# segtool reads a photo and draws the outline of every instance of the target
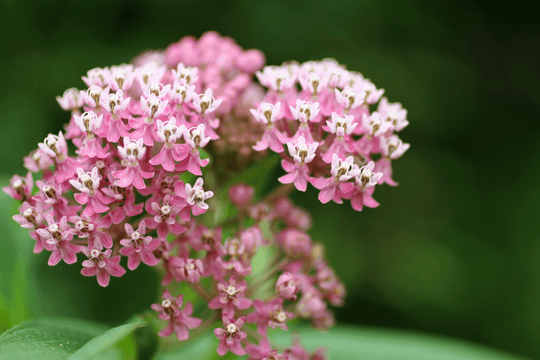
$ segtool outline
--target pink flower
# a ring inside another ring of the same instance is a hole
[[[158,333],[159,336],[166,337],[171,335],[174,331],[179,341],[187,340],[189,337],[189,333],[188,329],[192,329],[200,326],[202,320],[190,316],[193,312],[193,307],[190,302],[186,302],[183,310],[180,310],[183,304],[183,294],[180,294],[177,298],[172,297],[169,291],[165,290],[163,295],[161,304],[152,304],[151,307],[154,311],[160,312],[158,318],[169,321],[167,327]]]
[[[184,145],[177,145],[175,149],[177,153],[173,153],[174,159],[181,162],[177,164],[175,171],[188,171],[195,175],[203,175],[200,168],[205,166],[209,163],[209,159],[200,160],[199,149],[207,145],[211,138],[205,136],[205,124],[200,124],[196,127],[188,129],[183,125],[179,128],[186,142]]]
[[[228,316],[223,314],[223,324],[225,328],[215,328],[214,333],[220,341],[217,350],[218,355],[223,356],[229,351],[239,356],[242,356],[246,354],[246,352],[242,346],[241,341],[242,340],[247,337],[246,333],[239,330],[245,322],[245,317],[241,317],[235,321]]]
[[[210,88],[203,93],[193,98],[193,105],[198,114],[205,115],[215,111],[222,101],[222,99],[218,99],[216,100],[213,96],[213,90]]]
[[[155,165],[161,165],[167,171],[173,171],[175,167],[174,150],[175,152],[175,144],[177,140],[182,134],[176,124],[176,118],[172,117],[165,124],[161,120],[157,120],[157,136],[164,144],[159,153],[149,161],[150,164]]]
[[[157,249],[161,243],[159,239],[154,239],[150,236],[144,236],[146,229],[145,222],[141,221],[136,232],[129,223],[126,223],[124,227],[129,238],[120,240],[120,245],[125,246],[119,250],[120,254],[128,257],[128,261],[127,265],[129,270],[135,270],[139,265],[141,261],[150,266],[155,266],[158,262],[158,261],[152,252]]]
[[[287,320],[294,318],[294,314],[283,310],[283,299],[278,298],[266,303],[263,301],[258,299],[254,301],[253,306],[254,304],[255,311],[247,316],[247,320],[248,322],[257,324],[257,330],[260,335],[266,336],[268,327],[275,329],[277,327],[287,331],[288,327],[286,323]]]
[[[311,184],[316,188],[321,190],[319,194],[318,198],[323,204],[333,200],[337,203],[342,203],[341,197],[344,195],[341,190],[343,182],[347,181],[351,178],[357,176],[360,172],[358,165],[354,164],[354,160],[352,156],[343,161],[334,153],[333,155],[331,173],[333,178],[320,178],[311,180]]]
[[[189,221],[190,217],[190,209],[195,217],[206,212],[209,205],[204,202],[215,194],[211,191],[204,191],[203,186],[204,181],[203,178],[198,178],[192,188],[189,183],[185,184],[181,181],[176,182],[174,187],[175,193],[186,206],[183,207],[180,213],[180,217],[185,221]]]
[[[298,281],[290,272],[286,272],[281,274],[278,279],[276,285],[276,291],[278,295],[282,298],[286,300],[291,300],[293,301],[297,299],[296,295],[299,290]]]
[[[111,248],[113,245],[113,241],[111,236],[108,232],[102,231],[108,229],[111,225],[111,216],[107,215],[102,218],[99,218],[99,214],[96,213],[91,216],[88,216],[83,213],[81,216],[70,216],[70,222],[74,224],[75,228],[71,230],[72,234],[82,239],[88,239],[88,247],[102,247]]]
[[[247,360],[292,360],[288,356],[283,354],[279,354],[277,350],[272,350],[271,343],[267,337],[263,337],[260,341],[258,347],[253,344],[248,344],[246,347],[246,353],[251,356]]]
[[[156,202],[151,202],[151,208],[148,212],[155,217],[146,219],[146,226],[152,229],[157,229],[158,237],[164,240],[169,233],[179,234],[186,230],[186,229],[181,223],[177,222],[177,218],[180,211],[179,207],[171,203],[172,199],[171,195],[165,195],[161,206]]]
[[[31,172],[28,172],[25,178],[18,175],[13,176],[10,181],[9,186],[3,187],[2,190],[8,195],[16,200],[25,201],[31,198],[34,183]]]
[[[365,93],[361,93],[357,94],[353,88],[346,86],[343,91],[335,90],[336,101],[346,110],[350,110],[354,109],[358,107],[364,103]]]
[[[260,151],[270,148],[271,150],[279,153],[283,151],[283,145],[286,141],[286,137],[275,127],[275,122],[280,119],[281,102],[277,102],[276,104],[266,103],[262,103],[257,110],[250,109],[250,111],[257,121],[267,126],[261,140],[257,142],[253,149]]]
[[[153,177],[154,172],[146,172],[141,169],[138,161],[144,157],[146,149],[143,144],[142,139],[135,140],[131,140],[127,137],[124,137],[124,147],[118,147],[118,151],[121,157],[127,161],[127,165],[125,169],[113,172],[114,176],[119,179],[118,186],[123,187],[127,187],[133,184],[134,187],[138,189],[142,189],[146,187],[144,180]]]
[[[217,284],[217,288],[219,292],[219,295],[210,301],[208,305],[209,309],[222,309],[222,313],[230,317],[234,317],[235,309],[244,310],[252,306],[252,301],[243,296],[247,289],[245,281],[241,281],[237,283],[235,277],[231,276],[228,281],[228,283],[223,281]]]
[[[291,228],[286,228],[280,232],[276,235],[276,239],[283,249],[288,256],[293,257],[308,257],[311,255],[312,245],[311,239],[308,234],[304,232],[297,229]]]
[[[373,199],[372,195],[374,191],[374,187],[383,176],[383,173],[379,172],[373,172],[375,164],[372,160],[368,164],[360,169],[360,173],[356,176],[354,185],[347,182],[348,187],[343,192],[343,198],[352,200],[351,201],[352,208],[358,211],[362,211],[364,205],[371,208],[379,207],[379,203]]]
[[[132,84],[135,77],[135,73],[133,71],[133,65],[121,65],[119,66],[112,66],[110,70],[110,75],[106,77],[106,82],[109,87],[114,91],[122,90],[124,92],[129,90]]]
[[[78,179],[69,181],[71,185],[81,192],[74,194],[74,198],[79,204],[86,205],[83,214],[90,216],[96,213],[100,214],[108,211],[109,209],[106,205],[112,201],[102,193],[99,189],[101,178],[97,167],[93,167],[91,172],[85,173],[82,168],[77,168]]]
[[[400,157],[410,146],[410,144],[404,143],[397,135],[393,135],[388,138],[384,136],[381,137],[381,142],[382,154],[389,159],[396,159]]]
[[[190,259],[174,257],[169,261],[169,267],[170,273],[174,279],[178,282],[185,281],[189,283],[198,283],[204,271],[203,261],[199,259]],[[184,254],[187,256],[190,254]]]
[[[120,256],[110,257],[112,252],[111,249],[107,249],[103,253],[97,246],[90,249],[87,247],[81,247],[82,252],[89,258],[82,262],[83,268],[80,273],[84,276],[97,276],[98,284],[103,287],[109,286],[110,276],[119,277],[123,276],[126,271],[119,264],[120,260]]]
[[[299,191],[306,191],[307,183],[310,178],[308,174],[309,170],[306,164],[310,162],[314,159],[316,150],[318,146],[317,142],[306,144],[304,137],[300,136],[296,144],[294,145],[290,142],[287,143],[288,149],[295,162],[294,164],[286,160],[281,160],[282,167],[289,173],[277,179],[283,184],[293,183]]]
[[[82,107],[84,103],[84,99],[81,95],[79,90],[75,88],[69,88],[64,92],[62,97],[58,96],[57,95],[56,99],[60,106],[63,110],[70,111],[75,110]]]
[[[253,197],[255,192],[254,188],[244,183],[240,183],[232,186],[229,188],[228,195],[230,200],[234,205],[240,209],[245,209],[250,203]]]
[[[383,97],[380,102],[378,107],[378,111],[385,123],[395,131],[399,132],[409,124],[406,118],[407,116],[407,110],[402,108],[401,103],[389,103],[387,98]]]
[[[22,205],[20,209],[20,214],[14,215],[13,219],[20,224],[22,228],[29,229],[33,229],[38,227],[43,221],[43,212],[39,205],[34,207],[29,203],[25,201]]]
[[[67,224],[67,219],[65,216],[61,218],[60,222],[56,223],[51,215],[47,215],[46,219],[49,226],[43,229],[37,229],[36,232],[41,238],[45,239],[52,252],[47,265],[53,266],[59,263],[62,258],[66,264],[74,264],[77,260],[76,253],[80,251],[80,247],[72,244],[69,242],[73,237]]]

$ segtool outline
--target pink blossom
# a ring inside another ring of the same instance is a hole
[[[88,216],[83,213],[81,216],[71,216],[69,220],[75,225],[75,228],[71,230],[72,234],[82,239],[88,239],[88,245],[90,248],[95,247],[102,247],[111,248],[113,245],[113,241],[111,236],[108,232],[102,231],[109,228],[111,225],[111,216],[107,215],[101,218],[100,219],[99,214],[96,213],[91,216]]]
[[[173,276],[177,282],[184,281],[191,283],[198,283],[200,278],[204,272],[204,268],[203,263],[200,259],[185,259],[174,257],[170,262],[171,272]]]
[[[103,252],[99,247],[94,247],[90,249],[84,246],[80,249],[89,259],[82,262],[83,268],[80,273],[84,276],[96,276],[99,285],[103,287],[109,286],[110,276],[119,277],[123,276],[126,271],[119,264],[120,260],[120,256],[110,257],[112,252],[111,249],[107,249]]]
[[[245,245],[236,238],[228,238],[222,247],[223,253],[229,260],[225,260],[220,258],[219,261],[223,269],[228,271],[232,276],[236,275],[240,277],[246,276],[251,273],[252,268],[250,264],[249,258],[247,255]]]
[[[293,88],[296,80],[296,75],[293,71],[293,75],[285,69],[280,68],[275,66],[266,66],[261,73],[259,70],[255,73],[259,81],[262,85],[267,87],[274,91],[285,92]]]
[[[248,322],[257,324],[257,330],[259,334],[265,336],[269,327],[274,329],[278,327],[286,331],[289,329],[286,323],[287,320],[294,318],[294,314],[283,310],[283,299],[277,298],[268,302],[266,302],[258,299],[254,301],[253,306],[254,304],[255,311],[247,316],[247,320]]]
[[[312,244],[311,239],[308,234],[304,232],[297,229],[291,228],[286,228],[277,234],[276,238],[278,242],[281,246],[287,255],[291,257],[296,257],[300,256],[305,257],[309,257],[311,254]]]
[[[73,237],[67,224],[67,219],[65,216],[60,219],[60,222],[56,223],[51,215],[47,215],[46,220],[49,227],[37,229],[36,232],[40,237],[44,239],[49,246],[45,248],[52,251],[51,255],[48,262],[48,265],[53,266],[58,264],[62,258],[66,264],[74,264],[77,260],[76,253],[80,251],[80,247],[72,244],[69,242]]]
[[[242,356],[246,354],[246,352],[242,346],[241,341],[242,340],[247,337],[246,333],[240,330],[245,321],[245,317],[240,317],[235,321],[227,315],[223,315],[223,322],[224,328],[215,328],[214,333],[220,341],[217,350],[218,355],[223,356],[229,351],[239,356]]]
[[[158,335],[162,337],[166,337],[170,335],[174,332],[180,341],[187,340],[189,337],[189,333],[188,329],[192,329],[200,326],[202,320],[191,316],[193,312],[193,307],[190,302],[186,302],[183,310],[179,309],[183,306],[183,294],[180,294],[177,298],[172,297],[169,291],[165,290],[163,294],[161,304],[152,304],[151,308],[161,314],[157,318],[168,320],[168,324],[166,328],[159,332]]]
[[[23,201],[29,200],[31,197],[34,184],[31,172],[28,172],[25,178],[18,175],[14,175],[10,180],[9,186],[3,187],[2,190],[9,196],[16,200]]]
[[[195,175],[202,175],[200,168],[205,166],[209,163],[209,159],[200,159],[199,149],[207,145],[211,138],[204,135],[206,128],[204,124],[200,124],[196,127],[188,129],[183,125],[179,128],[186,142],[184,145],[177,145],[175,149],[177,151],[173,155],[176,161],[181,161],[177,165],[175,171],[188,171]]]
[[[135,270],[139,265],[141,261],[150,266],[155,266],[158,262],[158,261],[152,252],[160,246],[160,239],[154,239],[150,236],[144,236],[146,229],[145,222],[141,221],[136,232],[129,223],[126,223],[124,227],[128,237],[129,238],[120,240],[120,244],[124,247],[119,250],[121,255],[129,257],[127,265],[129,270]]]
[[[279,276],[276,285],[276,291],[278,295],[282,298],[286,300],[292,300],[292,301],[296,300],[296,295],[299,290],[298,281],[290,272],[285,272]]]
[[[216,100],[213,96],[213,92],[210,88],[205,91],[204,95],[203,93],[193,98],[193,105],[198,114],[205,115],[215,111],[222,101],[222,99],[218,99]]]
[[[341,184],[356,176],[361,172],[357,165],[355,164],[352,155],[343,161],[334,152],[332,160],[331,178],[320,178],[311,180],[311,184],[316,188],[321,190],[318,197],[322,203],[326,203],[333,199],[337,203],[342,203],[341,197],[342,197]]]
[[[393,135],[389,137],[381,136],[381,142],[382,154],[389,159],[396,159],[400,157],[410,146],[410,144],[404,143],[397,135]]]
[[[261,140],[253,147],[255,150],[260,151],[270,148],[271,150],[279,153],[283,151],[283,145],[286,141],[286,137],[275,127],[275,122],[280,119],[281,102],[277,102],[276,104],[266,103],[261,103],[257,110],[250,109],[250,111],[257,121],[267,126]]]
[[[127,187],[133,184],[134,187],[138,189],[142,189],[146,187],[144,180],[151,178],[154,174],[154,172],[147,172],[142,170],[139,164],[139,160],[143,158],[145,154],[146,148],[144,147],[142,139],[135,140],[131,140],[127,137],[124,137],[124,147],[118,147],[118,151],[121,157],[127,161],[127,165],[125,169],[113,172],[113,175],[120,180],[117,185],[121,187]]]
[[[406,118],[407,116],[407,110],[403,108],[401,103],[390,103],[386,97],[383,97],[380,102],[378,107],[378,111],[385,123],[395,131],[399,132],[409,124]]]
[[[43,213],[42,209],[39,205],[33,206],[29,203],[25,201],[19,210],[20,214],[14,215],[13,218],[16,222],[20,224],[22,228],[29,229],[34,229],[38,227],[43,221]]]
[[[106,188],[102,188],[103,193],[114,201],[109,205],[117,205],[109,213],[114,224],[119,224],[127,217],[132,217],[141,214],[143,210],[144,204],[135,204],[135,195],[133,190],[131,187],[125,188],[119,187],[118,184],[119,180],[116,180],[112,174],[110,174],[109,177],[110,186]]]
[[[93,167],[91,172],[85,173],[82,168],[77,168],[78,179],[69,181],[71,185],[81,192],[74,195],[74,197],[79,204],[86,205],[84,212],[84,214],[90,216],[95,213],[102,214],[110,209],[105,205],[112,201],[102,193],[99,189],[101,178],[97,167]]]
[[[70,178],[74,175],[78,166],[78,162],[68,156],[67,144],[61,131],[58,136],[50,134],[46,137],[43,143],[39,143],[38,145],[41,150],[50,157],[55,160],[57,167],[55,175],[58,182],[61,183]]]
[[[346,86],[343,91],[335,90],[336,101],[346,110],[351,110],[356,108],[360,106],[364,103],[365,93],[361,93],[357,94],[353,88]]]
[[[151,202],[151,208],[148,212],[152,215],[155,215],[151,218],[146,218],[146,226],[151,229],[157,229],[158,237],[164,240],[169,233],[180,234],[187,229],[180,223],[176,220],[180,211],[180,208],[171,202],[173,198],[169,195],[165,195],[162,202],[161,206],[156,202]]]
[[[82,107],[84,103],[84,99],[81,95],[79,90],[75,88],[70,88],[65,90],[62,96],[63,97],[57,96],[56,99],[62,109],[68,111],[72,111],[78,109]]]
[[[198,77],[198,68],[190,67],[186,67],[181,61],[177,65],[176,69],[172,69],[172,75],[175,81],[181,84],[192,85],[197,83]]]
[[[190,217],[190,210],[193,215],[196,216],[200,215],[206,212],[209,205],[204,202],[215,194],[211,191],[204,191],[203,186],[204,181],[203,178],[198,178],[193,187],[189,183],[185,184],[181,181],[176,182],[174,187],[175,193],[186,206],[183,207],[180,213],[180,217],[185,221],[189,221]]]
[[[29,155],[23,158],[25,168],[34,173],[44,170],[54,165],[53,160],[44,152],[39,148],[30,153]]]
[[[235,313],[235,309],[244,310],[252,306],[252,301],[244,296],[247,289],[245,281],[241,281],[237,283],[235,277],[231,276],[227,282],[223,281],[217,284],[218,295],[208,303],[208,307],[212,309],[222,309],[222,313],[232,318]]]
[[[167,171],[173,171],[175,168],[175,146],[180,146],[175,144],[177,140],[181,135],[181,133],[176,125],[176,118],[172,117],[165,124],[161,120],[157,120],[157,136],[164,144],[158,154],[149,161],[150,164],[155,165],[161,165]]]
[[[349,187],[344,190],[343,198],[352,200],[351,201],[352,208],[358,211],[362,210],[364,205],[371,208],[379,207],[379,203],[373,199],[372,195],[374,191],[374,187],[383,176],[383,173],[379,172],[373,172],[376,164],[372,161],[360,169],[360,174],[356,176],[354,185],[349,183]]]
[[[277,350],[272,350],[271,343],[267,337],[261,338],[258,346],[249,343],[246,347],[246,353],[251,356],[247,360],[291,360],[288,356],[283,354],[279,354]]]
[[[310,178],[308,174],[309,170],[306,164],[312,161],[315,156],[315,151],[319,145],[317,142],[306,144],[304,137],[301,135],[295,145],[290,142],[287,143],[288,149],[295,162],[294,164],[286,160],[281,160],[282,167],[289,173],[277,179],[282,183],[286,184],[295,182],[293,183],[299,191],[305,191],[307,187],[307,183]]]
[[[114,91],[121,90],[125,92],[129,90],[132,85],[135,78],[135,74],[133,71],[133,65],[124,65],[126,64],[118,66],[112,66],[110,70],[109,76],[107,76],[106,81],[107,85]]]
[[[234,205],[240,209],[245,209],[250,203],[253,197],[255,192],[254,188],[244,183],[240,183],[232,186],[229,188],[228,195],[230,200]]]

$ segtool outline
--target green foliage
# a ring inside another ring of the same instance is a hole
[[[106,331],[106,327],[93,323],[81,320],[44,318],[27,321],[8,330],[0,336],[0,359],[5,360],[12,360],[36,358],[43,360],[67,359],[69,355],[73,354],[85,344],[93,338],[102,334]]]
[[[524,358],[497,351],[492,349],[453,339],[402,331],[393,331],[382,329],[347,326],[337,326],[326,332],[318,332],[305,327],[296,328],[295,332],[300,335],[303,346],[312,351],[321,346],[326,347],[330,359],[349,360],[392,360],[396,359],[405,360],[519,360]],[[154,360],[193,359],[213,359],[218,341],[213,334],[207,334],[199,339],[194,343],[181,349],[167,353],[158,354]],[[290,346],[290,332],[279,331],[274,332],[271,339],[281,346],[285,347]],[[240,358],[228,353],[231,359]]]

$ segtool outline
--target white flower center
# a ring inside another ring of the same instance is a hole
[[[237,327],[236,325],[232,323],[227,326],[227,331],[229,334],[233,334],[237,331]]]
[[[225,291],[229,296],[233,296],[237,293],[237,289],[234,286],[230,285],[229,285]]]

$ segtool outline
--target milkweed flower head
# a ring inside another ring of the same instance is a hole
[[[70,113],[68,124],[57,135],[49,134],[23,162],[29,172],[24,176],[15,175],[3,191],[22,203],[14,220],[31,233],[35,253],[48,252],[51,267],[62,261],[81,268],[82,276],[95,277],[100,286],[110,286],[112,279],[143,266],[162,267],[162,299],[151,307],[165,323],[159,335],[165,337],[174,334],[180,342],[189,339],[194,329],[214,329],[217,354],[249,355],[251,359],[326,359],[324,351],[309,352],[295,339],[290,347],[278,350],[270,341],[269,331],[288,331],[291,320],[308,319],[317,328],[327,328],[335,324],[331,306],[342,306],[346,290],[325,259],[321,244],[314,242],[308,232],[312,223],[309,212],[294,205],[287,195],[294,188],[304,192],[309,184],[320,190],[319,199],[322,203],[350,201],[354,210],[378,206],[372,195],[377,184],[393,184],[391,165],[410,147],[396,135],[408,124],[406,110],[398,103],[390,103],[371,81],[330,59],[264,67],[265,57],[259,50],[244,50],[231,39],[209,31],[200,38],[186,37],[162,51],[143,53],[130,64],[92,69],[82,78],[87,90],[69,89],[57,100],[61,108]],[[278,179],[283,185],[262,199],[253,186],[232,181],[233,175],[273,152],[279,154],[284,174]],[[252,263],[261,249],[270,249],[274,255],[257,274]],[[195,306],[184,298],[179,285],[190,286],[204,306]]]

